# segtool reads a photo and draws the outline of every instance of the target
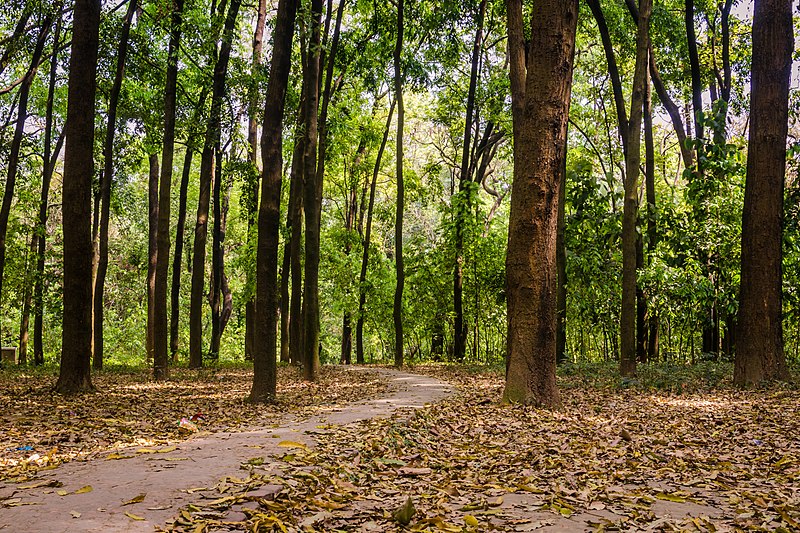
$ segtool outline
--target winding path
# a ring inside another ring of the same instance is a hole
[[[387,369],[369,369],[384,374],[390,386],[388,395],[337,408],[331,408],[309,418],[300,420],[287,417],[274,427],[233,433],[221,432],[184,441],[167,453],[139,454],[127,460],[97,460],[69,463],[42,474],[40,480],[64,483],[62,487],[23,490],[11,485],[0,490],[13,490],[24,505],[5,509],[0,512],[0,531],[19,533],[108,532],[151,532],[166,525],[182,507],[199,498],[197,494],[188,493],[187,488],[213,486],[224,476],[237,472],[241,463],[255,456],[268,457],[279,452],[278,441],[287,440],[301,442],[313,447],[318,426],[323,424],[344,425],[369,418],[384,417],[401,408],[418,408],[441,400],[454,392],[450,385],[434,378]],[[146,493],[143,503],[127,506],[121,505],[142,493]],[[73,494],[76,489],[92,485],[91,493]],[[132,513],[143,520],[133,520],[126,512]],[[56,491],[67,491],[69,495],[60,497]],[[364,370],[354,366],[352,371]]]

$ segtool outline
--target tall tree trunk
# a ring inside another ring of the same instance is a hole
[[[167,68],[164,96],[164,130],[161,173],[158,185],[157,256],[155,283],[154,342],[153,375],[156,380],[168,379],[169,373],[168,319],[167,300],[169,269],[171,199],[173,171],[177,100],[178,54],[179,54],[184,0],[175,0],[171,16],[170,40],[168,49]],[[188,147],[187,152],[192,153]]]
[[[557,324],[556,335],[556,363],[560,364],[567,361],[566,338],[567,285],[567,264],[565,236],[566,227],[565,218],[566,183],[566,157],[564,157],[562,169],[562,176],[558,185],[558,195],[559,199],[557,225],[556,256],[558,285],[556,295]]]
[[[257,17],[253,40],[253,50],[251,68],[251,79],[248,97],[248,158],[254,170],[254,178],[248,189],[248,221],[247,242],[254,244],[258,210],[258,93],[258,81],[260,77],[261,62],[263,46],[263,37],[266,15],[266,0],[259,0]],[[245,303],[245,356],[246,360],[252,360],[253,355],[255,307],[255,293]],[[246,274],[248,287],[253,287],[255,282],[252,270],[248,269]]]
[[[359,304],[356,331],[356,364],[365,364],[363,336],[364,317],[366,300],[366,278],[369,261],[369,254],[371,243],[371,233],[373,212],[378,174],[380,170],[383,156],[387,142],[396,100],[392,100],[387,117],[383,135],[376,159],[370,183],[369,198],[366,216],[366,227],[364,235],[361,268],[359,278]]]
[[[0,206],[0,304],[2,304],[2,293],[6,252],[6,242],[8,223],[15,190],[16,179],[18,171],[20,153],[26,123],[28,115],[28,104],[30,89],[42,57],[47,37],[51,28],[52,16],[48,14],[44,17],[30,65],[25,75],[19,91],[16,123],[8,160],[8,169],[3,194],[2,204]]]
[[[303,206],[302,162],[303,146],[303,136],[297,136],[294,149],[290,177],[290,188],[287,218],[287,228],[290,236],[285,245],[284,252],[289,258],[289,273],[285,274],[281,281],[281,290],[283,295],[283,284],[291,278],[291,292],[289,304],[289,359],[292,364],[301,365],[303,360],[302,296],[303,292],[302,281],[302,240]],[[302,111],[298,111],[298,125],[301,121]]]
[[[655,152],[653,130],[652,99],[652,92],[650,83],[648,82],[646,88],[644,107],[645,159],[645,176],[647,209],[646,213],[647,221],[648,253],[649,259],[654,256],[658,242],[656,219],[657,215],[655,188]],[[656,362],[658,358],[658,317],[651,307],[647,313],[646,323],[648,328],[647,337],[647,354],[646,359],[651,362]]]
[[[154,326],[155,322],[156,302],[155,298],[156,284],[156,271],[158,259],[158,249],[157,244],[159,213],[159,163],[157,154],[149,154],[148,204],[149,208],[148,227],[148,260],[147,283],[147,318],[146,341],[146,356],[148,363],[154,362],[155,330]]]
[[[472,151],[472,132],[474,124],[475,92],[476,93],[483,36],[483,27],[487,0],[481,0],[477,19],[477,27],[473,44],[469,84],[466,105],[464,134],[459,175],[459,198],[456,202],[455,219],[455,261],[453,275],[454,313],[454,359],[460,361],[464,360],[466,339],[466,326],[464,322],[463,302],[464,226],[468,215],[471,211],[471,189],[466,186],[472,181],[469,174],[470,164],[470,155]]]
[[[397,188],[395,230],[395,260],[396,282],[393,310],[393,319],[395,336],[394,357],[394,365],[399,368],[404,364],[403,305],[403,294],[405,279],[403,252],[403,228],[405,196],[405,188],[403,171],[404,147],[404,123],[403,76],[401,60],[404,43],[404,0],[397,0],[397,37],[393,55],[394,67],[394,79],[395,99],[397,107],[396,158],[396,174]]]
[[[34,228],[29,244],[26,250],[24,265],[24,279],[23,304],[19,331],[18,360],[18,365],[27,365],[28,354],[30,315],[32,304],[33,288],[32,283],[35,270],[35,257],[37,246],[35,235],[37,230]]]
[[[214,222],[212,240],[212,266],[210,299],[210,305],[212,313],[212,328],[209,353],[209,357],[216,362],[219,358],[219,351],[223,329],[222,322],[222,288],[224,271],[223,256],[223,243],[224,239],[222,195],[222,149],[218,143],[215,150],[216,158],[215,175],[213,183],[213,202]]]
[[[235,24],[241,2],[240,0],[232,0],[226,16],[219,56],[215,64],[212,87],[211,111],[208,121],[201,161],[199,194],[193,251],[193,256],[190,310],[190,368],[200,368],[203,363],[202,345],[203,329],[202,321],[204,284],[206,275],[205,263],[212,176],[214,172],[214,148],[218,144],[221,133],[221,111],[226,87],[225,83],[230,55]]]
[[[93,357],[93,367],[100,370],[103,366],[104,352],[103,330],[104,314],[104,292],[108,263],[108,231],[109,227],[111,184],[113,180],[113,151],[118,103],[125,71],[125,67],[131,24],[137,5],[137,0],[130,0],[121,33],[117,54],[117,66],[114,80],[109,98],[108,111],[108,123],[104,146],[104,168],[101,179],[99,196],[100,205],[98,237],[96,265],[97,265],[93,295],[94,344]]]
[[[304,275],[303,312],[304,343],[303,375],[306,380],[313,381],[317,379],[319,368],[319,292],[318,288],[320,249],[320,225],[323,175],[317,170],[317,145],[319,129],[319,103],[321,22],[322,0],[311,0],[311,31],[303,79],[304,89],[304,131],[305,135],[303,157],[304,201],[306,236]]]
[[[193,157],[202,134],[196,131],[190,131],[186,145],[179,195],[179,205],[177,217],[175,250],[173,259],[172,268],[170,331],[170,358],[176,363],[179,346],[180,299],[182,263],[187,212],[188,194],[188,188],[191,172]],[[201,122],[206,99],[208,95],[207,88],[203,88],[191,121],[193,125]],[[186,266],[191,264],[190,257]]]
[[[623,211],[622,245],[623,259],[622,286],[622,304],[620,318],[620,373],[624,376],[631,376],[635,374],[636,368],[637,340],[637,235],[639,166],[641,159],[641,129],[647,80],[649,45],[649,20],[652,7],[652,0],[640,0],[637,35],[636,63],[631,98],[631,107],[628,125],[628,141],[626,155],[625,197]]]
[[[734,382],[738,385],[756,384],[764,380],[788,378],[784,352],[782,322],[782,227],[789,89],[794,42],[792,24],[792,3],[788,0],[758,0],[754,6],[750,128],[742,232],[742,259],[737,341],[734,374]]]
[[[55,389],[61,393],[72,393],[91,390],[90,364],[92,335],[92,299],[91,180],[94,173],[93,155],[96,78],[100,15],[100,0],[75,0],[72,48],[70,63],[63,184],[63,275],[64,279],[62,345],[60,372]]]
[[[249,398],[251,402],[260,403],[274,401],[276,392],[277,320],[278,291],[277,268],[279,237],[282,166],[282,131],[285,99],[291,62],[292,43],[298,0],[279,0],[273,39],[273,49],[269,80],[265,103],[261,142],[263,181],[260,194],[256,275],[256,320],[253,382]]]
[[[56,21],[56,25],[53,42],[53,50],[51,56],[45,119],[42,184],[36,230],[34,238],[37,242],[36,257],[36,272],[34,286],[33,306],[34,318],[34,365],[44,365],[43,330],[43,288],[44,274],[49,193],[53,171],[64,141],[63,131],[58,137],[56,150],[52,153],[53,115],[53,106],[58,67],[58,61],[59,43],[61,34],[62,20],[59,16]]]
[[[701,74],[696,35],[694,24],[694,0],[685,0],[685,4],[684,19],[686,31],[688,47],[691,78],[693,112],[695,135],[696,140],[702,140],[704,137],[704,130],[702,118],[703,109],[702,108],[702,85]]]
[[[557,277],[556,250],[559,189],[564,163],[578,12],[578,1],[546,0],[533,2],[531,16],[530,41],[526,43],[522,0],[507,0],[507,15],[514,146],[514,176],[506,262],[508,310],[508,345],[506,383],[502,400],[555,408],[561,404],[555,376],[556,360]]]

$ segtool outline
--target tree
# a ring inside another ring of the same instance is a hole
[[[256,276],[255,342],[253,382],[249,398],[252,403],[274,402],[276,391],[277,321],[278,289],[277,268],[280,216],[280,199],[282,160],[282,131],[286,92],[291,64],[291,55],[294,27],[297,9],[297,0],[279,0],[274,36],[269,81],[265,102],[261,141],[262,159],[262,183],[260,195]]]
[[[506,383],[502,400],[557,408],[561,404],[555,377],[556,355],[557,276],[556,252],[559,188],[566,151],[566,129],[568,120],[578,12],[578,0],[562,1],[555,0],[537,1],[531,6],[530,25],[530,42],[526,43],[522,0],[507,0],[508,44],[512,101],[514,152],[514,177],[506,261],[508,322]]]
[[[319,370],[319,285],[320,231],[323,184],[323,175],[318,170],[317,152],[319,128],[319,88],[321,77],[321,22],[322,0],[312,0],[310,6],[310,33],[303,73],[303,127],[304,135],[302,159],[302,172],[304,183],[304,194],[306,258],[304,267],[303,308],[304,347],[303,368],[304,378],[310,381],[316,380]]]
[[[60,372],[56,390],[61,393],[71,393],[91,390],[90,364],[92,336],[92,281],[91,186],[94,169],[93,155],[96,78],[100,14],[100,0],[75,0],[72,48],[70,60],[68,105],[64,162],[63,191],[64,281],[62,347]]]
[[[641,160],[641,129],[647,81],[649,46],[649,23],[652,6],[652,0],[639,0],[639,10],[635,69],[632,88],[630,113],[627,125],[627,142],[625,148],[625,172],[622,238],[623,258],[622,287],[622,304],[620,320],[620,371],[623,376],[632,376],[636,371],[637,337],[637,235],[639,167]]]
[[[402,57],[404,38],[404,0],[398,0],[396,4],[397,10],[397,31],[396,42],[393,55],[395,100],[397,110],[396,159],[395,171],[396,171],[397,192],[395,222],[395,263],[396,281],[394,298],[393,317],[395,337],[394,358],[394,366],[402,367],[404,359],[403,310],[403,294],[405,278],[403,250],[403,223],[405,199],[404,167],[404,126],[405,112],[403,94],[403,80]]]
[[[164,128],[161,173],[157,179],[158,195],[157,199],[158,209],[156,244],[157,261],[154,282],[154,303],[155,307],[153,319],[153,372],[155,380],[162,380],[168,377],[167,289],[169,268],[171,185],[173,173],[178,66],[178,53],[180,42],[183,13],[183,0],[176,0],[173,5],[170,23],[170,37],[167,60],[167,68],[164,95]],[[187,148],[187,153],[191,155],[191,149]],[[178,233],[176,240],[182,237]]]
[[[784,379],[788,376],[783,347],[782,312],[782,237],[783,195],[786,164],[786,140],[788,128],[788,102],[793,49],[792,4],[789,0],[758,0],[755,4],[752,35],[753,39],[750,128],[742,232],[741,284],[738,321],[737,350],[735,359],[734,382],[738,385],[756,384],[764,380]]]
[[[103,364],[104,348],[103,326],[104,318],[104,296],[105,284],[108,267],[108,238],[111,196],[111,186],[114,169],[113,152],[115,135],[117,128],[116,120],[120,94],[125,71],[125,64],[128,48],[128,43],[132,21],[138,4],[137,0],[129,0],[128,10],[126,14],[121,33],[117,55],[117,63],[115,76],[108,103],[108,124],[103,148],[104,166],[100,181],[100,188],[99,195],[100,207],[96,266],[97,264],[93,295],[93,318],[94,322],[93,365],[94,369],[101,369]]]
[[[36,74],[42,57],[47,37],[51,28],[53,15],[49,13],[43,19],[41,27],[36,43],[30,66],[24,76],[19,90],[17,116],[11,148],[8,160],[8,168],[2,202],[0,206],[0,303],[1,301],[6,259],[6,242],[10,212],[15,190],[16,179],[18,172],[20,155],[25,127],[28,116],[28,104],[31,85]]]
[[[227,10],[219,55],[215,64],[212,85],[211,111],[208,121],[201,159],[200,178],[200,189],[193,247],[193,258],[190,312],[190,367],[197,368],[202,366],[203,359],[202,348],[203,328],[202,324],[203,294],[206,272],[205,266],[207,234],[212,181],[214,170],[215,151],[218,146],[221,133],[222,106],[226,88],[226,79],[232,44],[234,28],[241,3],[241,0],[232,0]]]

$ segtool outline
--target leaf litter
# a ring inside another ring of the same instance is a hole
[[[206,498],[183,509],[169,530],[201,532],[212,531],[531,531],[552,527],[559,530],[638,531],[800,531],[800,418],[795,394],[784,390],[758,391],[715,390],[674,393],[589,387],[571,382],[562,383],[563,411],[553,412],[518,405],[498,406],[503,383],[499,375],[461,372],[451,369],[425,369],[458,385],[458,394],[440,403],[417,410],[400,410],[390,417],[323,429],[314,447],[283,443],[286,450],[272,457],[271,463],[242,462],[246,474],[224,478]]]
[[[304,382],[297,368],[281,367],[278,371],[278,402],[272,405],[255,405],[245,402],[252,383],[252,371],[232,369],[204,369],[200,372],[173,368],[171,381],[153,383],[148,371],[102,372],[92,376],[97,392],[83,395],[65,396],[53,392],[56,375],[34,371],[0,373],[0,403],[5,407],[0,413],[0,483],[25,483],[35,481],[38,472],[68,461],[101,458],[108,460],[124,460],[140,454],[162,454],[175,449],[174,444],[209,432],[242,430],[252,427],[273,425],[286,412],[302,419],[320,411],[381,394],[387,387],[384,378],[370,371],[353,372],[334,367],[325,367],[318,383]],[[187,431],[179,422],[186,419],[199,431]],[[8,503],[0,492],[0,507]]]

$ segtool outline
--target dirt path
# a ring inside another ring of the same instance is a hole
[[[433,378],[386,369],[369,369],[384,373],[390,384],[390,393],[382,398],[363,401],[343,408],[333,408],[301,421],[288,416],[271,428],[260,428],[238,433],[223,432],[196,437],[170,448],[161,448],[165,453],[137,453],[131,458],[123,460],[97,460],[69,463],[41,475],[41,481],[51,481],[64,486],[22,489],[17,485],[0,483],[0,493],[7,494],[12,492],[22,505],[4,509],[0,512],[0,530],[17,533],[108,532],[150,532],[170,521],[182,507],[198,499],[200,495],[186,490],[213,486],[223,477],[237,472],[241,463],[255,457],[268,457],[281,451],[277,444],[283,440],[297,441],[313,446],[320,424],[342,425],[369,418],[387,416],[399,408],[415,408],[441,400],[454,391],[450,385]],[[122,505],[141,494],[147,494],[140,503]],[[90,492],[75,494],[77,490],[87,486],[93,487]],[[126,512],[142,520],[126,516]]]

